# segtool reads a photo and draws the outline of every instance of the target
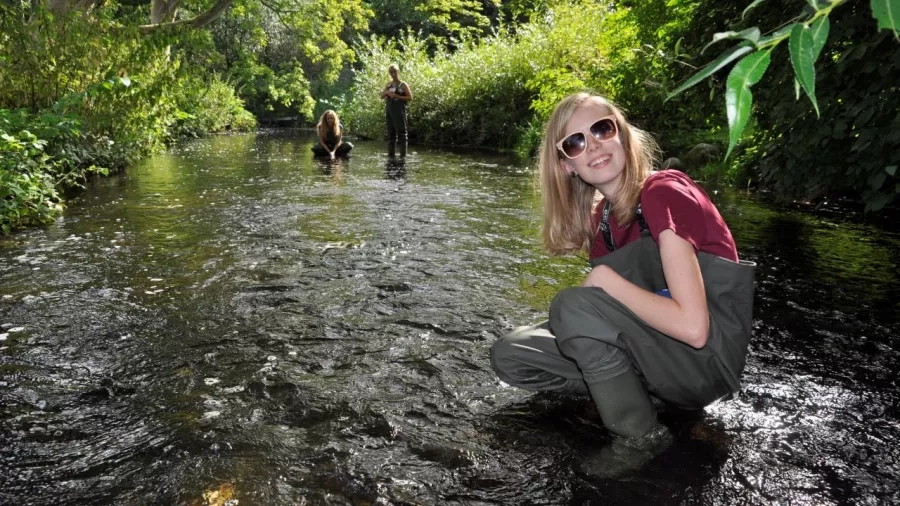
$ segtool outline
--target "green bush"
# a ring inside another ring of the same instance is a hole
[[[103,155],[101,150],[91,150],[91,144],[82,139],[78,121],[73,118],[48,114],[38,117],[34,117],[23,111],[0,110],[0,232],[8,233],[13,229],[50,222],[64,208],[58,190],[74,187],[81,187],[88,175],[96,173],[105,174],[107,170],[90,163]]]
[[[244,108],[243,100],[238,97],[233,86],[214,75],[211,80],[207,81],[197,78],[186,78],[180,84],[178,96],[179,113],[174,132],[178,137],[189,136],[201,136],[207,133],[216,133],[228,130],[239,131],[249,131],[256,128],[256,118]]]
[[[53,177],[51,157],[45,153],[46,141],[41,140],[26,129],[12,136],[0,129],[0,232],[7,233],[16,228],[49,222],[61,211],[62,207]]]
[[[247,130],[255,128],[255,120],[226,81],[191,77],[203,73],[199,68],[183,68],[177,58],[171,58],[170,45],[179,41],[180,31],[141,35],[135,26],[147,15],[138,10],[130,13],[112,2],[93,10],[89,18],[75,11],[65,15],[51,15],[41,3],[33,7],[22,4],[0,6],[0,132],[3,136],[0,194],[0,230],[6,232],[19,227],[48,222],[62,209],[59,191],[82,185],[89,175],[122,168],[142,156],[163,149],[178,136],[225,130]]]
[[[562,2],[552,7],[540,21],[519,27],[516,33],[502,32],[486,39],[461,41],[454,52],[439,47],[431,58],[425,43],[408,34],[395,43],[372,38],[357,48],[362,67],[354,76],[353,95],[344,113],[358,132],[367,137],[380,138],[384,131],[383,101],[378,98],[380,90],[388,83],[387,66],[394,61],[400,63],[402,79],[408,82],[415,98],[410,104],[410,122],[412,134],[424,143],[512,148],[521,145],[520,139],[525,138],[532,144],[539,137],[528,131],[546,119],[556,102],[567,94],[590,87],[616,98],[616,78],[610,71],[633,58],[630,48],[634,38],[634,30],[624,29],[620,21],[622,13],[611,9],[611,4],[582,1],[571,4]]]

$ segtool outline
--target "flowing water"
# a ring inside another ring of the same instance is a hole
[[[122,175],[99,180],[69,202],[65,216],[54,224],[0,239],[0,504],[361,505],[900,504],[900,432],[897,371],[900,366],[900,235],[892,222],[853,215],[831,205],[815,212],[774,206],[743,192],[708,190],[732,228],[743,258],[758,262],[754,333],[740,397],[711,406],[699,414],[661,413],[672,438],[652,452],[622,453],[585,400],[525,392],[500,384],[490,370],[488,352],[493,340],[514,326],[538,322],[558,289],[578,283],[586,271],[585,259],[552,259],[539,249],[539,204],[528,163],[506,156],[415,148],[406,163],[387,160],[381,144],[360,142],[350,160],[313,161],[309,134],[286,131],[196,140],[140,163]]]

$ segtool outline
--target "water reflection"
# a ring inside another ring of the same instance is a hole
[[[406,179],[407,173],[407,161],[406,157],[397,158],[393,157],[388,157],[385,162],[384,174],[386,179],[401,181]]]
[[[350,166],[350,157],[337,157],[333,159],[325,157],[315,157],[314,160],[318,164],[323,175],[330,176],[335,184],[340,184],[343,180],[345,168]]]

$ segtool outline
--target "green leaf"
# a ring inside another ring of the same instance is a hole
[[[896,165],[892,165],[894,166],[887,166],[886,165],[885,170],[889,175],[894,176],[896,175],[896,173],[898,166]]]
[[[780,28],[771,34],[760,38],[756,46],[761,47],[770,43],[776,40],[781,39],[789,35],[795,25],[799,23],[793,23],[788,25],[787,25]]]
[[[878,29],[888,29],[893,31],[895,38],[900,39],[900,0],[871,0],[871,7],[873,16],[878,22]]]
[[[808,27],[801,24],[795,24],[791,32],[789,47],[791,61],[797,79],[811,101],[818,117],[820,114],[815,95],[815,69],[814,64],[826,42],[829,30],[829,24],[828,17],[821,17]]]
[[[736,144],[750,116],[752,101],[752,95],[749,88],[759,81],[769,65],[771,60],[771,51],[762,51],[747,56],[737,63],[728,76],[726,91],[726,106],[730,135],[729,145],[725,158],[728,158]]]
[[[722,54],[715,60],[703,68],[678,87],[666,97],[666,101],[678,94],[695,85],[733,61],[755,50],[750,42],[745,41]]]
[[[818,58],[827,40],[830,29],[830,22],[828,17],[824,16],[811,24],[809,28],[812,33],[813,43],[812,53],[814,62]]]
[[[748,11],[749,11],[761,3],[762,3],[763,0],[754,0],[750,5],[746,7],[742,13],[742,20],[746,15]]]
[[[879,211],[893,200],[896,196],[896,195],[881,193],[880,192],[871,197],[866,199],[865,211]]]
[[[712,45],[722,40],[743,39],[752,43],[755,47],[761,36],[760,30],[756,27],[752,27],[750,28],[739,32],[735,31],[730,31],[717,33],[713,35],[713,40],[704,46],[701,50],[701,55]]]
[[[879,190],[884,183],[888,175],[884,172],[877,172],[871,179],[871,188],[874,190]]]

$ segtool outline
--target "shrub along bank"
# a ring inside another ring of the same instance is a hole
[[[230,84],[215,76],[182,66],[169,50],[174,34],[146,36],[122,23],[122,16],[111,7],[99,7],[89,19],[76,12],[57,17],[40,8],[0,7],[0,102],[0,233],[52,221],[63,209],[62,191],[79,186],[90,176],[115,171],[141,157],[162,149],[178,138],[228,130],[248,130],[256,127],[256,122]]]

